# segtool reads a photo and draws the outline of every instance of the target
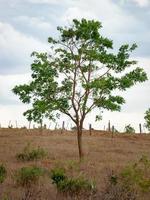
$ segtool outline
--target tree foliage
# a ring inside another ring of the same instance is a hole
[[[113,41],[101,35],[102,24],[98,21],[82,19],[81,21],[74,19],[70,27],[58,27],[57,29],[59,33],[59,39],[55,39],[51,37],[47,38],[50,45],[50,53],[43,53],[33,52],[34,61],[31,66],[32,72],[32,81],[28,84],[21,85],[14,87],[13,92],[19,96],[20,100],[24,103],[32,103],[32,109],[26,111],[24,114],[29,121],[33,120],[40,123],[44,117],[54,120],[61,113],[65,114],[70,117],[77,127],[77,131],[81,135],[84,120],[87,114],[89,114],[93,109],[97,108],[96,119],[100,119],[102,110],[105,109],[112,111],[120,111],[122,104],[126,102],[122,96],[116,95],[115,91],[124,91],[139,82],[144,82],[147,78],[146,74],[142,68],[136,67],[133,66],[138,62],[130,59],[130,54],[138,46],[135,44],[131,45],[125,44],[120,47],[117,53],[114,53],[113,46]]]
[[[145,117],[144,118],[146,122],[146,127],[150,132],[150,107],[145,113]]]
[[[59,111],[71,117],[75,123],[77,120],[77,113],[80,120],[85,114],[90,112],[95,107],[107,109],[113,111],[120,111],[121,105],[126,101],[120,96],[111,93],[117,89],[124,90],[131,87],[137,82],[142,82],[147,79],[146,75],[142,68],[136,68],[125,74],[120,76],[120,73],[134,65],[137,62],[129,59],[130,53],[137,47],[136,43],[130,46],[127,44],[121,46],[117,54],[113,54],[112,50],[113,48],[113,41],[102,36],[99,32],[101,29],[101,23],[97,21],[87,21],[85,18],[80,21],[74,19],[71,27],[67,28],[58,27],[58,31],[60,32],[60,39],[56,40],[52,38],[47,39],[51,47],[51,53],[43,53],[33,52],[32,55],[35,59],[31,66],[32,72],[32,81],[28,84],[16,86],[13,90],[15,94],[19,95],[20,99],[23,103],[32,103],[33,108],[24,113],[27,117],[28,120],[38,121],[44,117],[48,117],[49,119],[53,119],[57,111]],[[72,115],[73,110],[75,113]]]

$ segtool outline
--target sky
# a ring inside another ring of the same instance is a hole
[[[10,120],[15,127],[16,119],[19,127],[28,125],[27,120],[21,114],[30,107],[21,103],[18,98],[11,91],[14,86],[18,84],[27,83],[31,80],[30,76],[31,72],[30,67],[32,60],[30,56],[33,51],[39,51],[46,52],[49,48],[47,38],[50,36],[57,36],[57,26],[69,25],[74,18],[81,19],[81,18],[94,19],[102,22],[102,34],[114,41],[114,46],[116,49],[120,46],[125,43],[131,44],[135,42],[137,43],[138,47],[131,57],[138,61],[138,66],[143,68],[147,73],[149,79],[150,77],[150,0],[60,0],[0,0],[0,122],[1,126],[7,127]],[[126,103],[122,107],[121,112],[111,112],[105,111],[103,114],[103,120],[99,122],[95,122],[92,114],[85,120],[85,127],[88,127],[88,123],[92,123],[93,128],[102,129],[107,126],[108,120],[120,131],[122,131],[125,125],[130,124],[138,131],[138,127],[139,123],[144,124],[144,113],[150,106],[150,79],[142,84],[138,84],[132,88],[123,93]],[[71,121],[67,120],[67,127],[71,126]],[[53,127],[53,123],[46,121],[46,123]],[[60,125],[62,119],[58,121]]]

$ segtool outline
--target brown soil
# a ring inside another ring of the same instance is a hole
[[[121,134],[115,135],[113,139],[110,133],[99,131],[93,131],[91,137],[88,131],[84,131],[83,136],[83,144],[85,156],[85,159],[82,163],[79,168],[75,166],[75,161],[78,162],[78,153],[76,136],[75,132],[67,131],[61,135],[61,131],[52,131],[44,130],[41,134],[40,130],[13,129],[0,129],[0,163],[3,163],[6,167],[8,171],[8,175],[6,180],[0,187],[0,194],[6,194],[12,197],[12,200],[20,200],[23,190],[15,186],[13,179],[13,175],[15,171],[23,166],[35,165],[43,167],[50,170],[57,165],[62,165],[67,168],[69,173],[79,173],[84,175],[90,179],[94,180],[99,188],[101,188],[103,184],[105,177],[106,171],[111,170],[119,171],[121,169],[125,166],[141,158],[142,155],[147,155],[150,159],[150,135],[143,134],[143,135],[136,134],[132,135]],[[15,157],[16,154],[21,152],[29,141],[33,147],[43,147],[48,153],[48,158],[39,161],[29,162],[24,162],[18,161]],[[42,200],[55,199],[56,193],[55,187],[51,183],[50,178],[45,177],[41,182],[38,187],[42,190]]]

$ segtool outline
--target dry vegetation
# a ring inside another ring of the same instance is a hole
[[[43,168],[49,170],[53,169],[56,166],[58,166],[66,168],[68,174],[82,175],[86,177],[90,180],[94,180],[99,191],[103,189],[107,174],[112,171],[119,172],[122,168],[131,163],[140,159],[142,155],[146,155],[150,159],[150,135],[139,135],[135,134],[131,135],[119,134],[114,136],[114,138],[111,138],[111,134],[98,131],[93,131],[92,136],[89,135],[89,132],[84,131],[83,136],[83,144],[85,155],[85,159],[79,166],[78,161],[78,153],[76,136],[75,132],[65,132],[64,134],[60,134],[60,131],[49,131],[45,130],[41,134],[39,130],[13,129],[0,129],[0,162],[6,166],[7,172],[7,176],[6,180],[0,187],[0,194],[2,195],[11,196],[11,200],[20,200],[23,192],[22,187],[18,188],[14,183],[13,177],[16,170],[24,166],[31,166],[35,165]],[[29,142],[33,147],[41,147],[45,149],[48,154],[49,155],[41,160],[37,160],[25,162],[16,159],[16,154],[20,153]],[[44,176],[40,181],[36,187],[40,191],[40,195],[42,200],[56,199],[56,190],[54,186],[51,182],[50,177]],[[149,200],[149,194],[144,195],[144,193],[140,200]],[[34,198],[38,200],[38,197]]]

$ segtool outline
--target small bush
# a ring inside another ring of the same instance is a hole
[[[57,185],[57,187],[60,181],[64,181],[67,177],[65,174],[65,170],[62,168],[56,168],[52,170],[51,171],[51,178],[53,182],[52,183]]]
[[[18,160],[25,161],[31,161],[41,159],[47,156],[47,152],[45,152],[45,150],[43,148],[39,147],[36,149],[31,149],[30,144],[28,144],[24,149],[22,153],[17,154],[16,157]]]
[[[148,130],[149,132],[150,130],[150,107],[145,113],[145,114],[144,118],[146,122],[145,125],[145,126]]]
[[[142,156],[142,158],[137,162],[129,165],[124,168],[120,173],[116,174],[113,173],[109,174],[108,179],[108,181],[102,194],[100,198],[102,200],[134,200],[141,199],[142,196],[148,192],[150,192],[150,161],[146,156]]]
[[[4,194],[1,198],[1,200],[10,200],[9,196],[6,194]]]
[[[32,185],[38,183],[39,179],[43,174],[43,170],[41,168],[37,167],[33,166],[35,167],[24,167],[20,169],[20,170],[16,172],[14,177],[15,179],[16,184],[23,187],[27,187]]]
[[[94,184],[93,183],[88,181],[88,180],[81,177],[77,178],[72,177],[70,178],[65,175],[65,170],[61,168],[56,168],[51,171],[51,178],[53,181],[52,183],[56,185],[58,192],[59,192],[64,195],[70,197],[76,197],[74,198],[81,196],[85,196],[85,195],[90,197],[96,189]]]
[[[108,175],[107,173],[107,180],[104,186],[102,193],[100,193],[99,199],[102,200],[137,200],[137,194],[135,189],[130,187],[132,186],[130,185],[125,185],[120,176],[120,174],[115,174],[114,171],[110,171]]]
[[[138,190],[141,190],[143,192],[150,192],[150,161],[146,156],[142,156],[142,157],[138,162],[128,166],[122,171],[121,175],[125,184],[127,185],[131,185],[138,188]]]
[[[7,175],[7,173],[6,169],[2,163],[0,166],[0,183],[3,183]]]
[[[58,190],[62,192],[73,194],[78,193],[85,191],[89,191],[93,189],[94,189],[94,184],[91,183],[87,180],[83,178],[79,177],[80,178],[67,178],[59,182],[57,186],[58,186]]]
[[[135,133],[135,129],[129,124],[130,125],[126,125],[125,128],[125,133]]]

